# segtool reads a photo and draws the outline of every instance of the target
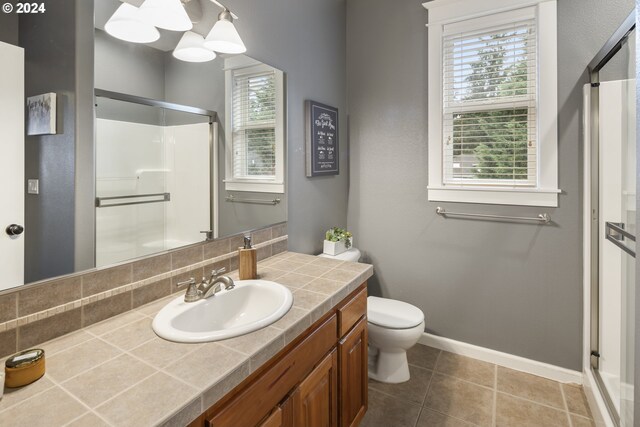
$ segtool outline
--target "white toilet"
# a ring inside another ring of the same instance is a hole
[[[410,376],[406,352],[417,343],[424,330],[425,324],[423,312],[418,308],[405,302],[384,298],[369,296],[367,313],[368,321],[369,353],[369,377],[380,382],[391,383],[401,383],[409,380]],[[318,256],[323,257],[345,261],[358,262],[362,253],[356,248],[352,247],[347,251],[335,256],[324,254]]]

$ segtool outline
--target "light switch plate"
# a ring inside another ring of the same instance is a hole
[[[39,194],[39,180],[37,179],[29,179],[28,182],[28,194]]]

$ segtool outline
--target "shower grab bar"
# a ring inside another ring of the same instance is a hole
[[[96,197],[96,208],[101,208],[134,205],[154,203],[167,202],[171,200],[170,193],[154,193],[152,194],[146,194],[132,195],[120,196],[100,197]],[[161,199],[155,200],[150,200],[138,201],[115,203],[104,204],[104,201],[125,199],[142,198],[146,197],[162,197]]]
[[[625,237],[630,240],[634,242],[636,241],[635,236],[624,229],[624,223],[620,223],[606,222],[605,232],[605,236],[607,240],[608,240],[630,255],[635,258],[636,254],[634,250],[628,247],[622,243],[624,241]]]
[[[457,216],[477,218],[498,219],[503,219],[521,221],[534,221],[542,223],[547,224],[551,222],[551,218],[548,213],[544,213],[540,214],[536,217],[527,217],[507,216],[503,215],[483,214],[473,213],[451,212],[447,211],[441,207],[436,207],[436,213],[441,216],[445,217],[452,216]]]
[[[225,200],[228,202],[237,203],[265,204],[272,205],[276,205],[280,203],[281,199],[277,198],[271,199],[273,200],[260,199],[238,198],[232,195],[228,195]]]

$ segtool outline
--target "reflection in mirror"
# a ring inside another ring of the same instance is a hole
[[[96,265],[100,267],[202,241],[201,230],[213,230],[210,199],[212,178],[211,153],[215,112],[204,115],[187,112],[185,107],[174,105],[162,107],[157,103],[145,99],[127,96],[125,101],[117,94],[98,91],[96,98]],[[189,185],[197,181],[197,186]]]
[[[286,90],[283,72],[244,55],[219,54],[211,61],[199,63],[181,61],[172,55],[184,32],[159,30],[160,38],[152,43],[131,43],[112,37],[104,31],[106,22],[123,3],[118,0],[77,1],[74,14],[69,14],[69,1],[49,2],[45,16],[0,15],[0,39],[4,72],[24,76],[24,90],[17,87],[15,99],[9,100],[9,88],[1,96],[5,135],[11,122],[15,125],[19,152],[24,152],[24,159],[4,182],[10,182],[17,201],[10,206],[24,208],[15,214],[2,204],[2,230],[12,223],[24,226],[24,232],[0,248],[0,258],[8,260],[15,273],[0,283],[0,290],[111,265],[205,240],[204,230],[212,230],[216,239],[287,221],[286,166]],[[56,134],[25,135],[26,122],[21,115],[25,110],[26,98],[50,93],[57,94]],[[220,8],[210,1],[190,0],[186,11],[197,18],[191,31],[206,38],[217,19]],[[258,106],[250,95],[240,106],[249,110],[234,110],[232,77],[241,83],[244,71],[263,73],[249,78],[247,88],[255,83],[264,85],[255,92],[262,104]],[[237,126],[237,115],[243,113],[254,121]],[[134,97],[157,101],[156,106],[133,101]],[[186,106],[188,111],[176,111],[161,103]],[[125,0],[137,7],[142,1]],[[20,80],[9,78],[16,86]]]

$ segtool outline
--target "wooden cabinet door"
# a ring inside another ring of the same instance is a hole
[[[259,427],[283,427],[283,412],[281,408],[277,407],[264,421],[259,424]]]
[[[359,425],[367,410],[368,394],[368,341],[366,317],[363,317],[354,327],[339,343],[340,375],[340,427],[355,427]]]
[[[324,360],[317,365],[314,369],[300,384],[293,395],[293,413],[294,425],[297,427],[337,427],[337,413],[338,407],[337,384],[338,378],[337,373],[338,365],[337,350],[333,350]]]

